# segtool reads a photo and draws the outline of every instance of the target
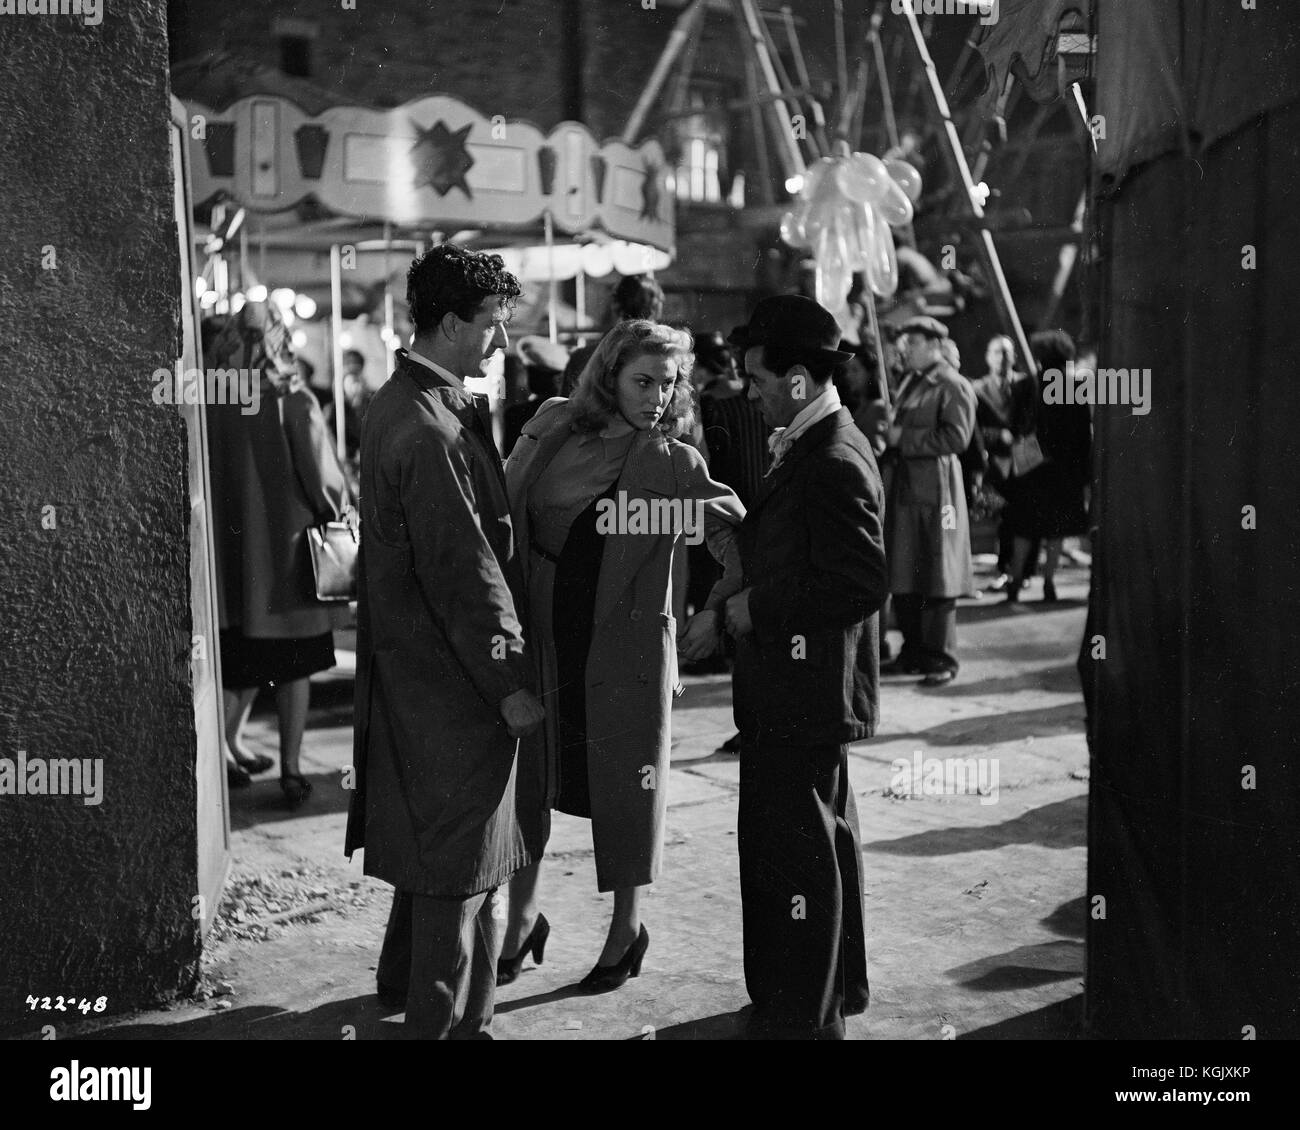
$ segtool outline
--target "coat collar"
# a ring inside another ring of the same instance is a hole
[[[750,510],[751,514],[756,513],[779,487],[789,480],[795,467],[809,454],[823,445],[840,427],[853,426],[852,416],[843,405],[836,412],[819,421],[798,437],[786,454],[780,465],[765,480]]]
[[[506,465],[513,525],[526,572],[531,570],[527,509],[528,492],[573,432],[574,413],[571,401],[547,402],[526,426]],[[631,499],[675,496],[678,487],[668,439],[656,430],[637,432],[615,489]],[[606,537],[594,610],[595,623],[599,623],[609,615],[647,557],[654,551],[658,538],[642,534],[613,534]]]

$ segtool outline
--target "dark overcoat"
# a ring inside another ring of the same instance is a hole
[[[879,657],[878,613],[889,592],[882,527],[883,488],[870,442],[842,407],[798,437],[768,478],[740,528],[739,541],[744,587],[749,588],[749,609],[754,631],[738,639],[733,686],[734,716],[744,744],[788,746],[840,745],[872,736],[877,725]]]
[[[533,684],[532,664],[524,652],[523,587],[500,460],[476,413],[473,398],[402,355],[396,371],[372,401],[363,425],[357,669],[354,755],[356,778],[344,850],[365,847],[364,871],[408,892],[458,899],[492,888],[540,857],[547,829],[537,765],[520,760],[499,711],[500,700]]]

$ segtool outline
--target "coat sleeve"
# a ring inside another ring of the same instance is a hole
[[[466,443],[440,431],[428,431],[414,443],[401,464],[400,500],[413,556],[414,572],[434,620],[443,632],[455,656],[484,701],[494,707],[511,694],[531,686],[530,666],[525,657],[522,628],[508,582],[482,523],[499,520],[480,511],[474,471],[477,458]]]
[[[726,600],[740,590],[742,583],[742,569],[737,538],[738,529],[745,516],[745,508],[731,488],[710,478],[704,458],[696,449],[683,443],[673,445],[675,468],[682,498],[703,501],[703,521],[705,542],[710,552],[723,567],[723,575],[710,591],[704,606],[707,610],[720,611]]]
[[[283,400],[284,427],[294,468],[316,522],[319,524],[340,519],[345,506],[351,503],[345,477],[334,452],[322,412],[314,396],[304,389],[289,393]]]
[[[749,609],[757,637],[764,643],[780,644],[796,633],[823,628],[845,628],[881,609],[889,590],[882,525],[882,493],[879,478],[868,464],[853,459],[826,460],[810,475],[803,496],[807,516],[808,552],[800,571],[757,582],[750,590]]]
[[[942,383],[939,389],[940,405],[935,427],[909,427],[904,423],[898,450],[905,457],[940,456],[950,454],[962,454],[969,445],[975,418],[975,397],[965,380]]]

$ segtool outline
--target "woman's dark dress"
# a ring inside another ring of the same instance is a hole
[[[557,718],[559,729],[559,786],[554,808],[571,815],[591,818],[586,730],[586,665],[592,637],[595,601],[605,539],[596,529],[597,509],[602,500],[615,498],[617,479],[574,520],[555,569],[552,609],[552,626],[558,674],[557,695]]]

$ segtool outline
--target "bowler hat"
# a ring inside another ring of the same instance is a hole
[[[900,334],[917,333],[932,339],[945,339],[949,337],[949,332],[946,326],[935,318],[928,316],[917,316],[904,321],[899,327]]]
[[[842,336],[840,327],[833,314],[812,299],[797,295],[779,295],[762,299],[755,307],[747,324],[733,329],[727,340],[742,350],[760,346],[772,346],[805,352],[809,358],[839,363],[850,360],[854,355],[836,348]]]

